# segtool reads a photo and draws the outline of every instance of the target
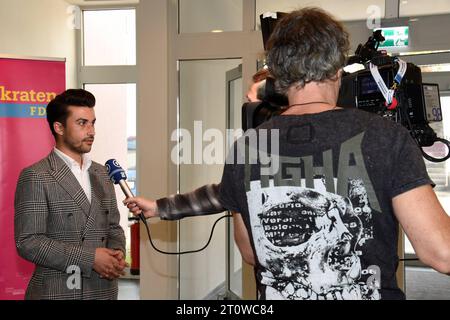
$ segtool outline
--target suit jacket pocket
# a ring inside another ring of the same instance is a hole
[[[62,272],[55,271],[53,272],[45,272],[48,274],[43,277],[44,280],[43,283],[41,299],[48,300],[77,300],[81,299],[82,295],[82,279],[80,275],[74,274],[70,275]]]

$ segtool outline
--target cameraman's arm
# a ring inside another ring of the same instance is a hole
[[[415,249],[417,255],[422,262],[442,273],[450,274],[450,218],[443,209],[432,188],[434,184],[428,175],[421,151],[407,130],[399,126],[391,139],[392,143],[389,147],[391,153],[388,157],[391,163],[386,188],[390,191],[394,213]],[[389,134],[388,130],[384,131]]]
[[[426,185],[414,189],[398,196],[393,199],[393,206],[395,214],[400,223],[412,244],[418,257],[424,264],[428,265],[441,273],[450,274],[450,218],[443,209],[430,185]]]
[[[138,197],[126,199],[124,202],[133,214],[137,215],[142,211],[147,219],[148,218],[159,216],[163,220],[178,220],[187,217],[200,216],[220,213],[227,210],[218,202],[220,185],[216,185],[206,185],[191,192],[185,194],[175,195],[155,201],[157,202]]]
[[[163,198],[156,201],[157,205],[157,209],[159,216],[162,220],[178,220],[187,217],[200,216],[220,213],[227,210],[219,203],[219,191],[220,185],[213,184],[211,185],[206,185],[191,192],[179,195],[174,195],[167,198]]]

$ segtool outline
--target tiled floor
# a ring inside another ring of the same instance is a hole
[[[418,268],[406,267],[406,296],[408,300],[450,300],[450,277],[428,268]]]
[[[118,299],[121,300],[138,300],[140,299],[139,288],[139,280],[138,280],[119,279],[119,290]]]
[[[446,275],[440,274],[430,269],[420,268],[412,268],[408,267],[406,270],[406,295],[408,300],[450,300],[450,277]],[[120,279],[119,282],[119,300],[140,300],[139,280]]]

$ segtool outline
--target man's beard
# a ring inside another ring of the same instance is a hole
[[[83,143],[87,141],[85,140],[92,140],[90,139],[84,139],[77,145],[75,145],[72,141],[68,140],[65,140],[66,145],[73,151],[79,154],[85,154],[90,152],[92,148],[92,145],[86,145]]]

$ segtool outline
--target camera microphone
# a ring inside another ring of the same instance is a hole
[[[123,192],[127,198],[135,197],[126,181],[127,177],[124,170],[115,159],[111,159],[106,162],[105,165],[109,177],[113,183],[120,186]],[[139,221],[139,219],[146,220],[141,212],[138,217],[129,217],[128,220],[131,221]]]

